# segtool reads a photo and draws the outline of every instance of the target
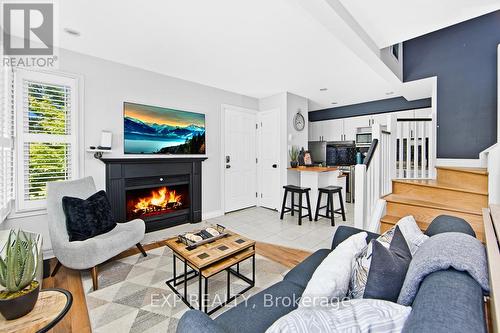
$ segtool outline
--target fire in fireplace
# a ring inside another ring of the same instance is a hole
[[[179,211],[184,210],[189,208],[189,188],[187,184],[182,185],[162,186],[157,187],[129,190],[126,191],[127,211],[127,221],[136,218],[150,218]]]

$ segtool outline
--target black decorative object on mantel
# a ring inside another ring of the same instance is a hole
[[[202,190],[201,186],[202,178],[202,163],[207,157],[152,158],[136,157],[132,158],[100,158],[106,166],[106,191],[110,201],[113,213],[118,222],[124,222],[133,218],[142,218],[146,224],[146,233],[186,223],[196,223],[202,221]]]

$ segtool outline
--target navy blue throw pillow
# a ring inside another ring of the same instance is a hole
[[[69,241],[82,241],[107,232],[111,231],[116,225],[112,215],[110,203],[105,191],[101,190],[84,200],[79,198],[64,196],[62,199],[62,204],[66,219],[66,226],[69,237]]]
[[[412,258],[408,245],[398,226],[396,226],[393,238],[388,249],[376,240],[372,240],[372,257],[366,285],[363,298],[368,298],[385,300],[393,302],[397,302],[398,297],[406,276],[407,271]]]

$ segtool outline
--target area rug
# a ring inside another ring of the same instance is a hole
[[[86,297],[86,302],[93,332],[97,333],[112,332],[138,332],[142,333],[163,332],[175,332],[178,321],[188,308],[164,282],[173,276],[173,266],[172,251],[164,246],[147,252],[149,256],[145,257],[139,254],[113,261],[99,266],[99,290],[92,292],[92,281],[89,272],[82,273],[82,282]],[[213,318],[252,295],[281,280],[287,271],[287,267],[256,254],[256,286],[222,309],[212,315]],[[224,271],[209,279],[209,287],[210,303],[225,300],[227,275]],[[231,295],[245,288],[248,284],[231,275]],[[198,293],[198,278],[188,281],[188,296],[197,297]],[[240,272],[247,276],[251,276],[251,259],[240,264]],[[182,264],[177,259],[177,275],[183,270]],[[183,291],[180,285],[179,290]]]

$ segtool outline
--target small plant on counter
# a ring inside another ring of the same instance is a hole
[[[290,163],[291,167],[294,168],[298,166],[298,164],[299,148],[296,146],[292,146],[290,150],[289,149]]]
[[[0,285],[5,288],[0,293],[0,312],[7,320],[18,318],[26,314],[32,310],[38,298],[39,288],[39,283],[36,278],[39,260],[38,243],[37,239],[30,234],[29,236],[24,232],[20,230],[17,231],[11,230],[7,242],[0,253]]]

